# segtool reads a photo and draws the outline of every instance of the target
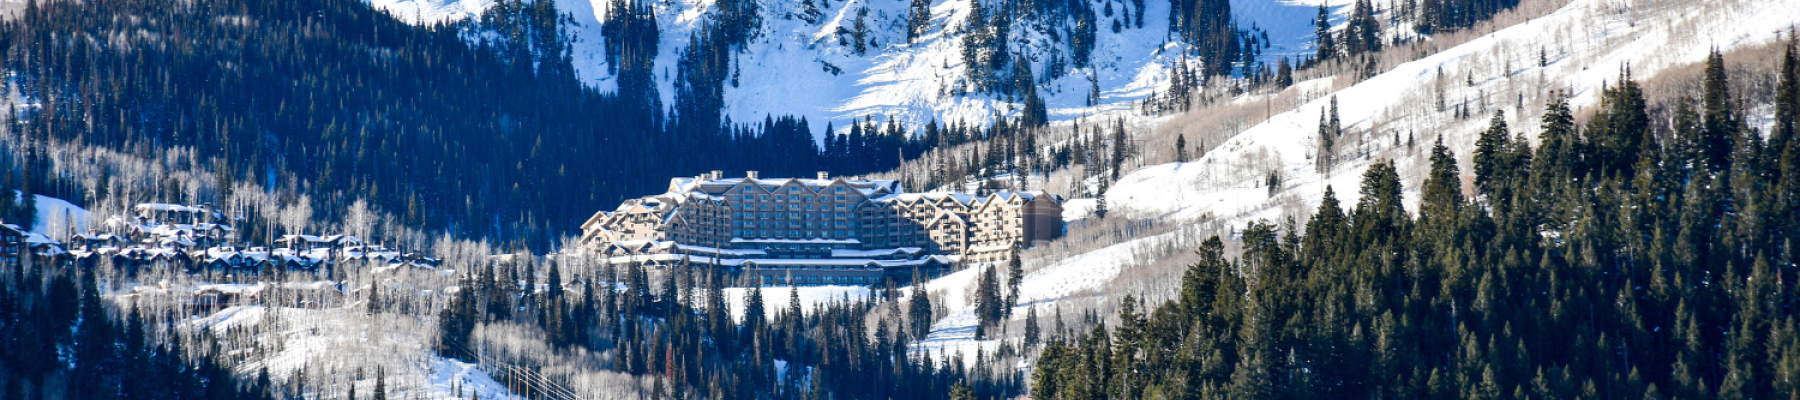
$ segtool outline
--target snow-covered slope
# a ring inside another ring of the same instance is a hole
[[[46,237],[63,238],[69,234],[84,231],[88,228],[88,211],[67,201],[58,198],[41,195],[34,195],[36,202],[36,220],[29,232]],[[14,202],[22,201],[22,192],[15,189],[12,193]]]
[[[1278,218],[1288,211],[1316,209],[1326,185],[1332,186],[1343,205],[1354,205],[1363,170],[1381,159],[1397,159],[1410,207],[1416,208],[1425,154],[1438,133],[1458,156],[1465,174],[1475,138],[1495,109],[1505,109],[1512,130],[1535,137],[1538,119],[1550,88],[1567,90],[1573,108],[1594,107],[1603,82],[1616,80],[1622,67],[1629,65],[1636,79],[1646,79],[1666,69],[1703,61],[1711,47],[1724,51],[1772,42],[1800,22],[1800,3],[1787,0],[1738,0],[1710,2],[1574,0],[1549,15],[1498,31],[1428,57],[1404,64],[1337,92],[1340,116],[1348,133],[1367,134],[1368,140],[1351,144],[1367,150],[1368,158],[1352,157],[1325,174],[1313,172],[1313,141],[1322,108],[1329,107],[1329,94],[1276,116],[1247,130],[1194,161],[1145,166],[1123,176],[1107,195],[1111,215],[1180,221],[1212,217],[1241,228],[1246,221]],[[1015,319],[1022,318],[1026,306],[1039,307],[1040,317],[1052,305],[1086,289],[1100,289],[1139,263],[1133,261],[1140,247],[1183,238],[1179,233],[1165,233],[1128,240],[1040,266],[1028,266]],[[972,269],[933,280],[930,289],[943,293],[951,313],[938,320],[930,337],[916,348],[941,354],[961,353],[972,358],[976,349],[995,350],[999,343],[972,339],[976,320],[966,296],[976,276]],[[1433,106],[1439,68],[1446,74],[1445,96],[1452,103],[1467,101],[1475,116],[1459,120]],[[1276,197],[1260,186],[1269,168],[1278,169],[1286,177]],[[1395,133],[1414,135],[1418,145],[1412,149],[1392,141]],[[1316,81],[1296,85],[1330,89],[1328,82]],[[1093,202],[1076,200],[1071,208],[1089,209]],[[1547,67],[1537,66],[1540,48],[1549,60]]]
[[[1577,110],[1596,105],[1601,87],[1628,66],[1637,79],[1648,78],[1665,69],[1703,61],[1711,48],[1726,50],[1776,41],[1778,33],[1800,23],[1800,2],[1784,0],[1740,0],[1697,2],[1667,1],[1574,0],[1552,14],[1510,27],[1419,60],[1407,63],[1335,93],[1346,134],[1366,135],[1366,141],[1346,145],[1359,146],[1371,155],[1345,160],[1326,174],[1315,173],[1311,158],[1321,111],[1330,104],[1324,96],[1253,127],[1195,161],[1148,166],[1124,175],[1107,196],[1112,210],[1154,217],[1190,219],[1209,214],[1239,221],[1275,217],[1289,196],[1301,202],[1303,210],[1315,209],[1327,184],[1332,186],[1343,204],[1355,204],[1362,170],[1382,158],[1422,158],[1438,133],[1459,158],[1466,174],[1475,138],[1495,110],[1505,110],[1512,130],[1534,136],[1546,96],[1555,88],[1570,93],[1570,106]],[[1273,160],[1286,179],[1279,196],[1271,199],[1259,184],[1268,171],[1246,167],[1248,160]],[[1448,110],[1437,111],[1433,104],[1440,70],[1444,76],[1445,99],[1452,104],[1466,101],[1474,117],[1457,121]],[[1410,207],[1415,206],[1423,162],[1398,162]],[[1392,137],[1414,135],[1418,143],[1416,151],[1394,146]],[[1538,67],[1540,49],[1549,65]]]
[[[485,399],[517,399],[508,389],[472,364],[436,356],[426,343],[430,338],[408,330],[421,328],[416,321],[378,321],[356,310],[275,308],[260,306],[237,306],[189,321],[187,326],[223,335],[234,330],[256,332],[253,349],[236,349],[257,355],[237,366],[240,373],[251,375],[266,370],[276,382],[292,382],[297,379],[307,379],[308,394],[316,398],[333,398],[359,385],[366,394],[376,385],[375,368],[383,368],[389,395],[399,398],[437,399],[458,399],[476,396]]]
[[[931,3],[932,17],[929,31],[914,43],[905,43],[908,0],[861,0],[829,1],[816,25],[797,18],[800,1],[758,0],[762,18],[761,32],[734,58],[737,80],[725,88],[725,114],[735,121],[761,120],[766,115],[797,115],[806,117],[816,130],[830,120],[838,126],[869,115],[881,120],[891,115],[915,127],[930,120],[979,122],[1016,114],[1023,105],[988,94],[958,94],[967,71],[962,62],[962,26],[970,10],[971,0],[936,0]],[[1168,50],[1182,45],[1169,39],[1168,0],[1146,0],[1144,26],[1112,33],[1108,17],[1101,16],[1092,68],[1075,69],[1062,76],[1039,84],[1052,120],[1071,120],[1082,116],[1127,110],[1136,101],[1167,88],[1167,72],[1179,56]],[[1329,4],[1342,14],[1350,0],[1232,0],[1233,11],[1240,26],[1267,32],[1270,46],[1262,56],[1272,67],[1275,57],[1311,54],[1312,21],[1318,4]],[[714,0],[652,0],[662,32],[654,77],[664,105],[674,105],[675,66],[690,36],[714,15]],[[556,5],[574,18],[574,64],[583,83],[608,91],[618,85],[605,64],[600,26],[608,20],[607,0],[561,0]],[[419,23],[465,18],[489,6],[492,0],[368,0],[404,20]],[[1056,53],[1068,58],[1067,47],[1051,40],[1043,31],[1015,24],[1011,49],[1033,60],[1034,75],[1043,80],[1046,62]],[[835,31],[852,27],[857,9],[867,7],[871,36],[878,45],[861,56],[839,43]],[[1099,104],[1088,106],[1091,73],[1101,92]]]

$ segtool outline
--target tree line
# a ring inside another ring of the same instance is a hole
[[[1101,325],[1084,335],[1051,339],[1042,352],[1029,390],[1036,399],[1177,398],[1456,398],[1489,399],[1592,398],[1790,398],[1800,393],[1800,295],[1795,297],[1800,217],[1800,148],[1793,136],[1800,102],[1792,44],[1781,62],[1775,128],[1766,134],[1746,125],[1741,105],[1733,103],[1720,54],[1708,58],[1702,94],[1678,101],[1669,119],[1651,117],[1642,91],[1626,72],[1604,90],[1598,112],[1584,125],[1576,123],[1565,100],[1548,103],[1536,147],[1496,116],[1474,150],[1472,196],[1467,196],[1455,155],[1440,143],[1433,147],[1416,216],[1402,208],[1402,185],[1393,163],[1378,162],[1365,171],[1356,204],[1345,210],[1330,188],[1309,222],[1253,222],[1242,230],[1242,256],[1227,257],[1222,239],[1208,240],[1196,250],[1201,260],[1187,268],[1178,297],[1148,311],[1127,299],[1114,328]]]

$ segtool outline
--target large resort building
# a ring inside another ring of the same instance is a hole
[[[964,264],[1006,262],[1016,249],[1060,237],[1063,231],[1061,198],[1041,192],[1003,192],[982,196],[959,193],[907,193],[897,181],[835,179],[821,171],[815,179],[761,179],[754,170],[742,178],[723,178],[718,170],[702,176],[672,179],[666,193],[626,200],[613,211],[600,211],[583,224],[582,246],[614,263],[684,264],[716,267],[745,278],[761,278],[763,283],[830,284],[874,284],[885,278],[908,279],[915,270],[934,274]]]

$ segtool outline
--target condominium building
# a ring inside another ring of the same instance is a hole
[[[614,210],[598,212],[582,226],[584,247],[617,262],[684,263],[709,265],[781,282],[818,283],[877,283],[883,276],[905,278],[916,268],[941,269],[961,264],[1006,261],[1015,249],[1062,235],[1061,198],[1041,192],[1003,192],[982,196],[959,193],[908,193],[895,181],[832,178],[823,171],[814,179],[787,178],[763,179],[753,170],[741,178],[724,178],[719,170],[706,175],[671,179],[666,193],[627,200]]]

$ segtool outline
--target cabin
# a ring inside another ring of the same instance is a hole
[[[28,253],[26,238],[29,234],[22,228],[16,225],[0,223],[0,265],[16,267],[21,266]]]

